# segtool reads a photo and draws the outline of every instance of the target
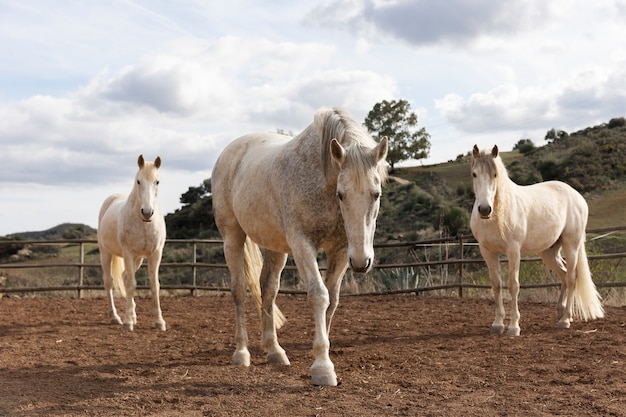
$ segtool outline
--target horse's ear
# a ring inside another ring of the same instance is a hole
[[[345,150],[337,140],[337,139],[333,138],[330,144],[330,148],[331,154],[333,159],[339,163],[339,166],[343,164],[345,160]]]
[[[473,156],[474,158],[478,158],[480,155],[480,151],[477,145],[475,144],[473,148]]]
[[[493,149],[492,147],[492,152],[491,152],[493,157],[496,158],[498,155],[499,151],[497,145],[494,145]]]
[[[381,142],[379,143],[374,151],[374,154],[375,162],[378,163],[386,158],[388,150],[388,139],[385,135],[381,140]]]
[[[157,156],[157,157],[154,162],[155,167],[158,169],[160,168],[162,160],[161,162],[161,160],[160,156]]]
[[[140,169],[144,167],[145,163],[142,153],[138,158],[138,165]]]

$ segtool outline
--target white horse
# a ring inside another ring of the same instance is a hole
[[[585,249],[585,232],[588,215],[588,207],[584,198],[569,185],[558,181],[549,181],[527,186],[518,186],[509,177],[495,145],[491,151],[481,151],[474,145],[471,169],[476,200],[471,215],[471,231],[479,243],[480,251],[488,266],[495,303],[495,319],[491,328],[491,334],[502,334],[505,328],[504,323],[505,312],[501,294],[499,253],[504,253],[508,259],[509,271],[509,289],[511,296],[510,323],[506,335],[515,336],[520,335],[518,300],[520,258],[522,254],[537,253],[547,266],[556,272],[562,283],[560,297],[557,309],[559,328],[568,328],[574,316],[586,321],[604,317],[601,299],[592,280]],[[560,253],[562,247],[567,264]]]
[[[373,240],[380,202],[381,184],[386,180],[387,170],[384,162],[387,152],[387,138],[377,144],[357,122],[342,108],[320,109],[315,115],[313,123],[293,139],[277,134],[262,133],[243,136],[228,145],[217,161],[212,174],[213,205],[215,220],[224,240],[224,253],[231,275],[231,288],[236,310],[236,349],[232,358],[233,364],[249,366],[250,362],[244,318],[245,277],[253,293],[262,293],[262,347],[267,350],[268,363],[288,365],[289,361],[283,348],[277,342],[276,329],[282,322],[274,303],[279,287],[281,272],[285,265],[288,253],[292,253],[300,275],[306,281],[308,298],[314,314],[315,330],[313,345],[314,362],[311,368],[312,384],[335,386],[337,382],[334,366],[329,357],[329,333],[331,321],[338,304],[341,280],[349,264],[355,272],[364,273],[371,269],[374,257]],[[327,270],[323,278],[316,259],[319,249],[327,254]],[[261,260],[257,244],[265,249]]]
[[[153,162],[145,162],[141,154],[138,159],[139,170],[136,175],[132,191],[129,195],[116,194],[107,198],[100,209],[97,235],[102,267],[105,291],[108,297],[110,312],[112,316],[111,323],[122,324],[125,329],[132,330],[137,319],[135,310],[134,293],[136,285],[135,272],[141,266],[143,258],[147,258],[151,292],[154,304],[155,325],[158,330],[166,330],[166,324],[162,316],[159,299],[160,287],[158,273],[166,236],[165,222],[157,203],[159,179],[160,156]],[[117,287],[126,301],[125,317],[123,322],[117,313],[114,302],[113,286]]]

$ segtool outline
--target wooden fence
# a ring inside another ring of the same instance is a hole
[[[469,252],[475,255],[477,243],[471,235],[462,236],[418,241],[380,244],[375,245],[376,251],[412,251],[418,248],[438,246],[448,248],[457,246],[456,256],[447,256],[443,259],[406,261],[398,263],[384,263],[375,265],[374,272],[392,269],[423,268],[437,267],[443,265],[454,266],[459,270],[456,279],[442,284],[428,284],[411,288],[366,292],[368,294],[417,293],[436,290],[455,289],[462,298],[464,289],[472,288],[489,289],[489,285],[467,282],[464,275],[468,265],[485,264],[480,255],[465,258],[464,254]],[[33,286],[23,287],[0,286],[0,293],[26,293],[68,291],[76,291],[79,298],[84,290],[104,290],[102,285],[85,284],[85,268],[100,268],[99,262],[85,262],[85,246],[98,243],[93,239],[75,239],[71,240],[1,240],[0,245],[21,245],[26,246],[49,245],[78,245],[78,259],[74,262],[55,263],[51,262],[26,262],[22,261],[0,263],[0,276],[6,271],[18,269],[34,269],[67,267],[76,269],[76,284],[55,286]],[[196,256],[199,245],[222,245],[222,240],[186,239],[168,239],[165,245],[190,245],[192,257],[188,262],[162,262],[161,271],[172,268],[188,269],[191,276],[191,284],[173,285],[161,284],[161,290],[188,290],[192,294],[196,291],[229,291],[228,286],[205,286],[197,283],[198,272],[204,269],[227,269],[226,263],[213,263],[199,262]],[[594,239],[605,237],[618,232],[626,230],[626,226],[604,228],[587,230],[588,234],[596,235]],[[589,255],[589,260],[617,259],[619,264],[626,256],[626,252],[622,250],[612,253]],[[597,287],[626,287],[626,277],[610,282],[596,282]],[[520,288],[540,288],[561,286],[556,281],[547,283],[522,284]],[[303,290],[282,288],[281,293],[304,293]],[[524,257],[521,262],[539,262],[539,257]],[[148,285],[138,285],[137,289],[148,289]],[[294,266],[287,265],[286,270],[295,270]],[[500,262],[506,262],[506,258],[502,257]]]

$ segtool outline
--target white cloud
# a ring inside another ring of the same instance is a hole
[[[501,85],[485,93],[474,93],[465,98],[457,94],[449,94],[435,101],[435,106],[447,120],[461,131],[472,133],[507,131],[518,129],[547,129],[551,127],[567,127],[573,129],[587,126],[592,122],[598,123],[623,114],[626,104],[626,71],[623,66],[609,74],[600,70],[589,70],[577,74],[571,79],[548,85],[536,85],[520,88],[513,84]]]
[[[374,0],[337,0],[328,4],[316,7],[308,16],[308,22],[329,27],[342,27],[365,36],[374,37],[379,34],[386,35],[417,45],[425,45],[443,42],[455,44],[458,46],[467,44],[483,36],[500,35],[506,36],[535,28],[550,20],[553,14],[548,3],[540,0],[518,0],[503,2],[495,2],[488,0],[467,1],[463,0],[434,1],[420,0],[378,1]]]

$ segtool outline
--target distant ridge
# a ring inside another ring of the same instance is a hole
[[[78,223],[63,223],[49,229],[41,231],[34,231],[14,233],[5,236],[8,238],[20,238],[26,240],[51,240],[68,238],[78,238],[85,237],[96,234],[97,230],[87,225]]]

